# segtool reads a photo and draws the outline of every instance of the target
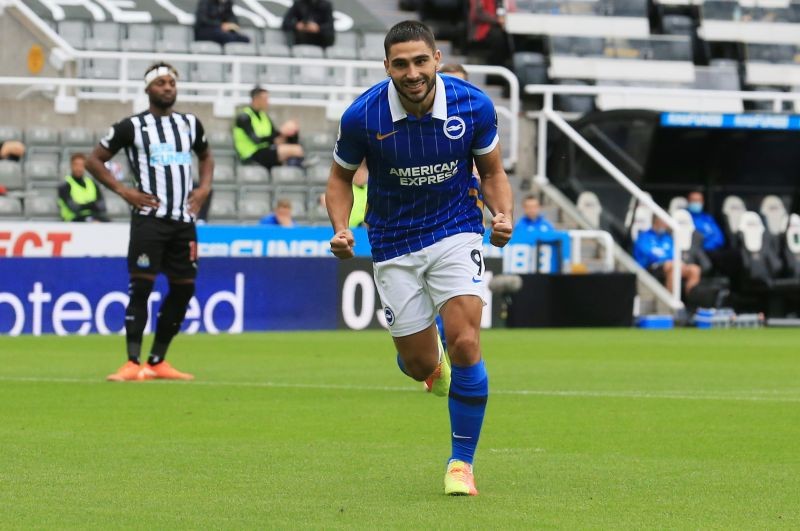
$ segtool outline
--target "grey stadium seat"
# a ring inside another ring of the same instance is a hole
[[[29,148],[38,147],[45,147],[43,146],[58,148],[59,144],[59,134],[57,130],[44,126],[32,126],[25,129],[25,143]]]
[[[287,43],[285,34],[281,30],[277,29],[268,28],[263,31],[263,43],[261,46],[261,55],[276,57],[287,57],[291,55],[291,51]]]
[[[121,25],[114,22],[96,22],[92,25],[91,32],[91,37],[87,38],[85,42],[86,48],[90,50],[100,50],[115,51],[120,49],[120,43],[122,36],[122,29]]]
[[[337,59],[358,59],[358,35],[354,32],[337,32],[334,44],[325,51],[328,58]]]
[[[287,65],[267,65],[264,72],[261,76],[261,80],[266,84],[291,84],[292,80],[291,67]]]
[[[120,220],[130,218],[131,212],[129,204],[123,199],[114,193],[107,192],[103,195],[106,206],[108,215],[111,219]]]
[[[305,182],[305,174],[301,168],[294,166],[276,166],[271,169],[272,181],[277,184],[301,184]]]
[[[307,169],[307,179],[310,184],[323,184],[327,183],[330,173],[330,165],[315,165]]]
[[[359,57],[364,60],[383,60],[385,56],[383,44],[385,36],[383,33],[365,33],[363,36],[363,43],[359,51]]]
[[[118,79],[120,76],[120,61],[113,59],[94,59],[90,60],[83,60],[81,63],[81,71],[83,76],[94,79]]]
[[[265,167],[258,165],[243,165],[238,167],[237,174],[239,183],[251,185],[252,184],[268,184],[270,181],[270,175],[268,171]]]
[[[0,142],[11,140],[16,140],[21,141],[23,137],[22,130],[14,126],[10,126],[0,125]]]
[[[63,38],[72,46],[78,49],[84,49],[88,31],[87,28],[87,23],[81,20],[65,20],[58,23],[58,33]]]
[[[192,41],[189,46],[190,53],[195,54],[203,54],[218,55],[222,53],[223,49],[221,45],[215,42],[207,41]]]
[[[20,192],[26,189],[26,182],[22,170],[21,165],[17,162],[5,160],[0,160],[0,187],[4,188],[9,192]]]
[[[56,194],[48,194],[44,193],[33,195],[29,195],[25,198],[24,205],[25,216],[31,218],[53,220],[60,219],[60,212],[58,207]]]
[[[306,192],[296,189],[284,189],[276,191],[275,195],[275,200],[285,199],[291,203],[292,209],[292,218],[304,220],[308,217],[307,207],[308,197]]]
[[[0,218],[21,218],[23,214],[22,204],[19,199],[10,197],[0,196]]]
[[[322,48],[318,46],[314,45],[294,45],[292,48],[292,56],[299,58],[324,58],[324,53]]]
[[[189,50],[189,43],[192,42],[192,30],[189,26],[175,25],[170,24],[162,26],[161,37],[157,40],[155,45],[156,51],[176,53],[187,53]]]
[[[215,161],[214,174],[214,182],[223,184],[228,183],[234,183],[236,179],[235,176],[234,167],[231,165],[220,164]]]
[[[247,43],[241,42],[237,42],[227,43],[224,47],[224,54],[229,55],[254,56],[257,55],[257,49],[256,44],[251,38],[251,42]]]
[[[232,221],[237,220],[238,216],[237,199],[237,192],[235,188],[228,188],[223,186],[221,187],[215,187],[211,201],[209,216],[210,221],[216,222],[223,221]]]
[[[219,83],[225,81],[226,77],[225,74],[224,65],[220,63],[196,63],[190,73],[190,80],[196,82],[200,82]]]
[[[230,130],[226,129],[217,129],[215,130],[206,132],[207,140],[214,153],[216,158],[218,153],[233,153],[234,151],[233,138]]]
[[[271,202],[272,196],[268,189],[262,187],[258,188],[242,187],[239,193],[238,202],[238,210],[240,219],[245,220],[250,220],[259,219],[268,214],[271,210]]]
[[[330,83],[330,79],[328,73],[328,69],[326,66],[305,65],[296,67],[293,76],[294,83],[302,85],[326,85]],[[319,95],[315,95],[315,97],[319,97]]]
[[[25,162],[23,167],[25,176],[28,181],[56,181],[61,177],[57,163],[51,160],[45,159],[38,159],[34,158]]]
[[[332,151],[337,137],[334,134],[325,132],[315,132],[317,133],[304,134],[302,143],[307,152],[321,152],[328,153]]]
[[[61,144],[65,146],[76,146],[81,148],[95,145],[95,140],[94,135],[90,129],[83,127],[70,127],[61,131]]]
[[[156,34],[156,27],[151,24],[130,24],[127,28],[127,37],[123,38],[120,43],[120,47],[122,51],[143,52],[151,52],[155,50]]]

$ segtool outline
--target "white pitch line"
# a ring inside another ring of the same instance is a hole
[[[781,391],[771,390],[748,390],[746,394],[737,391],[714,393],[688,393],[684,391],[662,391],[658,392],[638,391],[552,390],[490,390],[490,395],[593,398],[669,399],[674,400],[746,401],[759,402],[800,403],[800,395],[793,395],[794,390]],[[190,382],[177,382],[157,381],[141,382],[140,385],[180,385],[225,387],[291,389],[336,390],[362,392],[367,391],[396,392],[421,392],[419,387],[367,386],[339,384],[317,384],[264,382],[208,381],[197,380]],[[98,379],[24,377],[8,377],[0,376],[0,382],[93,384],[118,385]]]

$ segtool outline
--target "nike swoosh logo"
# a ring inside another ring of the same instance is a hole
[[[385,134],[376,133],[376,139],[380,141],[381,141],[390,136],[398,132],[395,130]]]
[[[477,284],[482,282],[482,279],[480,278],[476,279],[474,276],[472,279],[472,282]]]
[[[452,434],[453,438],[460,439],[471,439],[471,437],[467,436],[462,436],[458,435],[454,432],[452,432]]]

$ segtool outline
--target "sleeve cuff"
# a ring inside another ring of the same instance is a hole
[[[484,155],[493,151],[499,142],[499,136],[495,134],[495,136],[491,143],[487,147],[475,149],[472,150],[472,153],[477,156]]]
[[[360,166],[360,162],[356,164],[351,164],[345,161],[334,151],[333,155],[335,162],[344,168],[353,171],[357,170]]]

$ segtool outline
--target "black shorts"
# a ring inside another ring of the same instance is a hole
[[[280,165],[280,161],[278,155],[278,149],[276,144],[272,144],[269,146],[258,150],[249,158],[244,163],[257,163],[269,169],[275,166]]]
[[[658,280],[663,282],[667,278],[664,269],[665,261],[660,263],[651,265],[649,268],[650,273]]]
[[[139,273],[152,275],[163,273],[171,279],[195,279],[197,272],[197,245],[196,228],[194,223],[184,222],[133,214],[131,222],[128,258],[128,269],[130,274]]]

